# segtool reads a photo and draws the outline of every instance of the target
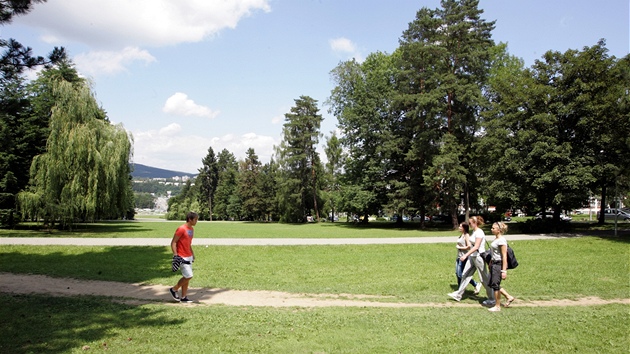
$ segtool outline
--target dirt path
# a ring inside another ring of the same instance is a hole
[[[269,291],[246,291],[212,288],[191,288],[188,295],[195,301],[192,305],[204,304],[208,305],[219,304],[234,306],[302,307],[467,307],[480,307],[475,301],[466,301],[458,303],[445,299],[444,303],[400,303],[394,298],[349,294],[303,294]],[[105,281],[81,280],[66,278],[56,278],[40,275],[27,275],[7,273],[0,273],[0,292],[16,294],[48,294],[54,296],[69,296],[86,295],[124,298],[123,302],[135,304],[162,302],[175,305],[168,292],[168,286],[135,284]],[[585,306],[611,304],[615,303],[630,304],[630,299],[621,299],[605,300],[595,297],[590,297],[574,300],[524,301],[517,299],[511,306],[516,307],[561,306]]]

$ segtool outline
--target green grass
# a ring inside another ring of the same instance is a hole
[[[114,302],[110,299],[90,296],[59,298],[35,295],[10,295],[0,293],[0,315],[4,320],[0,326],[0,353],[84,353],[83,346],[90,346],[89,352],[105,350],[112,353],[172,353],[176,348],[205,353],[448,353],[466,351],[476,352],[535,353],[594,352],[627,353],[630,346],[630,306],[621,304],[566,307],[515,307],[494,315],[481,307],[419,308],[272,308],[151,304],[134,306]],[[411,244],[407,245],[271,246],[222,246],[196,247],[195,276],[190,286],[256,290],[275,290],[299,293],[341,293],[392,296],[381,301],[448,303],[446,295],[455,285],[454,269],[455,247],[450,244]],[[575,299],[586,296],[614,299],[630,297],[630,240],[626,237],[580,237],[549,240],[511,242],[520,263],[503,284],[514,295],[522,300]],[[170,252],[167,247],[4,246],[0,247],[0,270],[4,272],[43,274],[59,277],[172,285],[180,276],[170,271]],[[262,237],[330,237],[330,229],[338,237],[356,237],[360,234],[387,237],[419,236],[436,232],[453,237],[453,231],[425,231],[379,227],[362,227],[327,224],[292,225],[237,223],[199,223],[197,237],[208,231],[207,237],[255,237],[256,232]],[[162,222],[93,225],[95,230],[85,230],[82,237],[145,237],[153,237],[162,232],[172,233],[177,224]],[[212,234],[221,230],[231,236]]]
[[[200,221],[195,229],[195,237],[202,238],[373,238],[456,236],[458,230],[453,230],[450,225],[438,224],[427,224],[423,229],[419,223],[406,223],[400,226],[392,222],[371,222],[365,225],[345,222],[327,223],[293,224],[245,222]],[[97,238],[171,238],[176,228],[182,221],[114,221],[94,223],[77,224],[72,231],[42,229],[41,224],[31,223],[24,223],[17,226],[13,229],[0,229],[0,237],[74,237]],[[613,231],[615,223],[607,222],[603,225],[599,225],[593,222],[571,222],[573,232]],[[509,223],[509,234],[515,234],[524,233],[526,219],[515,222]],[[627,234],[630,230],[630,223],[619,223],[618,228]],[[490,224],[484,226],[485,233],[490,235]]]
[[[6,353],[83,353],[88,352],[129,353],[172,353],[181,351],[203,353],[444,353],[467,352],[540,353],[593,352],[628,353],[628,306],[616,305],[585,307],[566,307],[516,308],[496,314],[477,308],[426,308],[404,309],[353,308],[268,308],[205,306],[124,305],[93,297],[69,298],[56,298],[36,296],[18,297],[0,295],[0,315],[11,320],[11,325],[2,324],[3,334],[0,338],[0,351]]]
[[[440,302],[455,283],[454,270],[455,249],[452,244],[404,244],[398,245],[281,246],[224,246],[194,247],[197,259],[194,265],[195,273],[192,285],[199,287],[214,287],[249,290],[272,290],[314,293],[343,293],[393,296],[400,302]],[[628,257],[630,248],[626,241],[587,237],[539,241],[516,241],[510,242],[520,262],[518,269],[510,272],[505,286],[522,300],[560,299],[593,296],[605,298],[628,298],[630,293]],[[60,277],[156,284],[171,284],[179,277],[170,271],[171,251],[166,247],[142,247],[22,246],[4,245],[0,251],[0,269],[7,272],[44,274]]]
[[[195,228],[195,237],[204,238],[358,238],[365,237],[372,238],[438,236],[455,236],[458,232],[445,225],[439,225],[421,230],[420,224],[410,223],[399,227],[391,222],[375,222],[365,225],[341,222],[335,223],[289,224],[274,223],[206,221],[200,221]],[[37,224],[27,223],[19,225],[14,229],[0,229],[0,237],[91,237],[132,238],[149,238],[160,237],[171,238],[176,229],[183,221],[145,221],[139,222],[117,221],[85,224],[78,224],[72,231],[54,230],[41,230]]]

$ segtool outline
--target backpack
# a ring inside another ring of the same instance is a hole
[[[518,262],[515,256],[514,252],[511,247],[510,248],[508,244],[507,251],[507,269],[513,269],[517,267],[519,263]]]

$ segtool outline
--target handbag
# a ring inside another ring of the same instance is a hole
[[[508,244],[507,251],[507,269],[513,269],[517,267],[518,266],[518,262],[511,247],[510,248]]]
[[[490,247],[489,248],[488,243],[486,240],[486,244],[487,248],[486,251],[480,253],[480,255],[484,261],[485,263],[490,264],[492,260],[492,251]]]

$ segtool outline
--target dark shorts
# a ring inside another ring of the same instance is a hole
[[[490,280],[489,287],[496,291],[500,290],[501,286],[500,287],[501,281],[501,276],[502,262],[495,262],[493,261],[490,266]]]

